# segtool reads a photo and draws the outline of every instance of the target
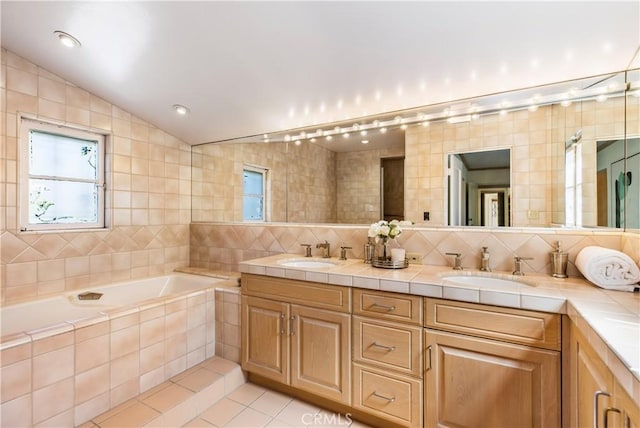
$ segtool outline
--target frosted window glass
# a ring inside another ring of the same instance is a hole
[[[97,186],[93,183],[60,181],[40,179],[29,179],[29,222],[33,224],[42,223],[46,224],[57,223],[94,223],[98,221],[98,197]]]
[[[263,174],[259,172],[244,170],[244,194],[262,195],[263,191]]]
[[[256,171],[256,170],[245,169],[243,172],[243,205],[242,209],[243,213],[243,220],[250,221],[261,221],[265,220],[264,208],[265,190],[265,170]]]
[[[31,175],[46,176],[54,176],[81,179],[95,180],[98,176],[97,157],[98,145],[97,141],[91,141],[31,130],[30,135],[29,160],[29,170]]]

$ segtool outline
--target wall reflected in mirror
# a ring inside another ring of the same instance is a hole
[[[630,138],[628,139],[604,140],[597,142],[597,225],[604,227],[640,229],[640,188],[638,178],[640,174],[640,138]]]
[[[624,139],[626,128],[631,136],[640,136],[638,101],[639,72],[617,73],[419,108],[348,121],[319,125],[314,129],[285,131],[219,143],[211,143],[193,147],[192,221],[219,222],[242,222],[242,172],[244,167],[251,166],[267,169],[265,208],[265,220],[271,222],[369,224],[383,218],[399,217],[428,226],[467,225],[491,225],[524,227],[575,226],[598,227],[597,167],[596,163],[597,141]],[[450,219],[450,196],[447,189],[447,154],[510,148],[510,186],[501,185],[493,195],[475,197],[463,205],[482,206],[476,201],[486,197],[488,204],[496,207],[496,220],[488,221],[477,208],[467,209],[461,217]],[[404,158],[403,184],[404,210],[385,208],[385,196],[394,195],[400,191],[385,189],[383,160]],[[573,184],[567,173],[567,141],[581,131],[580,155],[574,159],[581,182]],[[633,212],[628,203],[619,215]],[[625,98],[626,80],[633,82]],[[630,223],[621,218],[620,227],[630,227]],[[615,227],[616,222],[608,218],[606,227]]]
[[[511,159],[510,148],[497,150],[489,150],[449,154],[447,164],[448,212],[448,226],[472,226],[505,227],[511,224],[511,212],[510,208],[511,190]]]

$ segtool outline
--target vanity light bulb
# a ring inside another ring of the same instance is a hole
[[[430,122],[428,121],[424,121],[423,123],[422,121],[422,126],[425,127],[426,127],[430,126]]]
[[[596,99],[597,102],[603,102],[607,100],[607,96],[603,94],[599,95],[598,95]]]
[[[360,135],[363,136],[367,135],[367,131],[366,130],[362,130],[361,132],[360,130]]]
[[[573,103],[569,100],[565,100],[560,103],[562,105],[560,106],[567,107],[569,106]]]
[[[380,129],[380,132],[384,134],[385,133],[387,132],[387,128],[385,127],[384,127]]]
[[[401,128],[402,130],[406,130],[407,129],[407,125],[406,124],[403,124],[402,126],[401,124]]]
[[[529,111],[532,112],[534,112],[538,110],[538,106],[534,104],[529,107]]]
[[[297,146],[298,146],[302,143],[301,142],[300,140],[296,140],[294,144]]]
[[[291,136],[289,135],[285,135],[284,139],[287,143],[288,142],[291,140]]]
[[[326,138],[327,141],[330,141],[334,138],[330,135],[327,135]]]
[[[347,132],[345,132],[344,134],[343,132],[343,137],[345,138],[349,138],[350,136],[351,135]]]

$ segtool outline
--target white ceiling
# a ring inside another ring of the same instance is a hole
[[[354,118],[367,115],[615,71],[640,65],[631,63],[640,43],[640,1],[568,2],[238,2],[129,2],[17,2],[3,0],[0,4],[2,46],[192,144],[223,140]],[[82,48],[70,50],[61,46],[52,33],[56,30],[66,31],[82,41]],[[188,106],[192,112],[184,117],[176,116],[171,106],[176,103]]]

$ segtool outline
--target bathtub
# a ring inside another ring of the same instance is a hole
[[[239,359],[240,305],[238,275],[231,274],[217,277],[176,273],[171,275],[142,279],[79,290],[60,296],[0,308],[2,339],[0,343],[0,374],[3,382],[0,397],[0,426],[77,426],[191,368],[214,355],[222,355],[227,349]],[[87,292],[102,293],[100,300],[79,300],[78,295]],[[224,311],[230,315],[230,323],[225,322]],[[216,324],[220,324],[220,331],[216,332]]]
[[[82,319],[96,317],[111,311],[136,305],[142,302],[157,298],[193,292],[213,287],[220,283],[230,281],[229,277],[213,277],[176,273],[169,275],[149,278],[118,283],[106,286],[94,287],[75,291],[66,295],[7,306],[0,308],[0,335],[4,337],[20,333],[27,333],[63,323],[73,323]],[[99,300],[80,300],[78,295],[86,292],[93,292],[102,294]]]

